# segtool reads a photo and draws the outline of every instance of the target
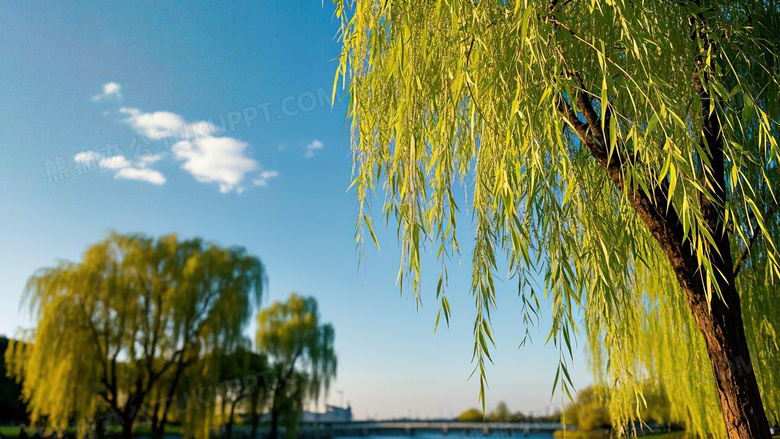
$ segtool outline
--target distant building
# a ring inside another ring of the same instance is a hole
[[[345,408],[332,405],[326,405],[326,412],[314,412],[304,411],[302,415],[302,423],[330,423],[351,422],[353,418],[351,407],[349,405]],[[263,413],[260,418],[260,422],[270,422],[270,413]]]
[[[347,406],[346,408],[330,405],[326,405],[326,412],[322,413],[318,412],[312,412],[304,411],[302,421],[306,423],[323,423],[346,422],[352,422],[352,413],[351,406]]]

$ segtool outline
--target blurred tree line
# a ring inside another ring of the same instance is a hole
[[[660,428],[665,429],[681,429],[679,425],[672,423],[671,404],[665,389],[656,382],[649,381],[642,386],[642,398],[638,405],[639,409],[627,425],[613,425],[610,410],[610,393],[607,387],[598,385],[588,387],[578,392],[575,400],[566,407],[563,414],[563,420],[566,425],[574,425],[578,431],[590,433],[599,432],[617,432],[621,434],[643,430]]]
[[[543,415],[538,415],[531,413],[511,412],[505,402],[499,402],[495,408],[483,416],[483,412],[475,407],[465,411],[458,416],[458,420],[462,422],[562,422],[569,426],[575,426],[577,431],[587,433],[596,433],[617,431],[628,432],[632,430],[638,430],[648,427],[674,429],[680,429],[679,425],[671,424],[670,405],[668,396],[663,388],[654,382],[648,382],[643,387],[642,391],[643,399],[640,403],[641,408],[635,415],[630,425],[613,427],[610,415],[610,398],[608,389],[604,386],[590,386],[578,392],[575,399],[565,407],[563,413],[556,411]]]
[[[199,239],[179,240],[175,234],[158,238],[111,233],[108,238],[88,248],[79,262],[61,261],[57,266],[40,269],[29,278],[22,301],[29,306],[35,327],[0,345],[4,358],[0,397],[2,422],[25,421],[59,436],[69,430],[79,437],[102,438],[113,433],[129,439],[138,427],[149,428],[152,438],[161,438],[170,424],[180,425],[184,438],[205,438],[220,427],[225,437],[232,437],[234,423],[243,416],[250,422],[252,435],[257,432],[263,412],[270,414],[271,438],[278,435],[278,425],[285,425],[288,436],[293,436],[305,404],[322,396],[337,373],[333,327],[321,323],[315,299],[291,294],[286,302],[276,302],[258,311],[267,280],[264,264],[241,247],[223,248]],[[243,334],[253,317],[258,321],[254,342]]]
[[[548,414],[541,415],[533,413],[511,412],[505,402],[501,401],[497,405],[495,409],[483,416],[483,412],[476,408],[471,408],[465,411],[458,416],[457,420],[461,422],[481,422],[485,421],[490,422],[558,422],[562,419],[560,411],[554,411]]]

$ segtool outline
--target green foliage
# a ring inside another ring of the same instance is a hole
[[[780,155],[778,118],[780,114],[780,5],[775,1],[753,0],[695,2],[612,0],[537,1],[517,0],[512,2],[445,0],[414,3],[385,0],[336,0],[343,50],[336,80],[347,86],[353,133],[354,177],[352,186],[361,204],[355,232],[360,246],[368,234],[374,242],[372,200],[378,191],[385,197],[380,217],[397,222],[402,251],[399,281],[421,297],[420,268],[427,248],[443,266],[435,295],[448,322],[450,310],[446,297],[447,261],[461,250],[456,234],[461,188],[467,194],[474,230],[471,289],[476,309],[474,354],[484,408],[485,368],[493,342],[489,313],[495,309],[496,279],[502,270],[517,281],[525,310],[523,321],[534,322],[544,302],[551,303],[552,321],[548,337],[562,352],[554,386],[569,394],[568,364],[574,337],[584,328],[592,351],[593,368],[600,382],[611,388],[610,413],[618,426],[634,418],[643,406],[640,381],[656,376],[670,392],[670,417],[685,422],[691,431],[723,437],[725,433],[704,345],[666,255],[635,209],[635,193],[645,193],[665,211],[676,213],[703,279],[708,300],[719,295],[721,274],[712,268],[717,249],[704,209],[717,204],[720,220],[729,234],[748,341],[768,417],[780,416],[780,366],[776,332],[780,325],[778,293],[780,223],[776,213]],[[723,143],[725,188],[714,188],[711,177],[715,172],[701,126],[713,115],[721,125],[717,140]],[[610,144],[602,160],[620,170],[617,176],[604,171],[585,144],[593,145],[596,130]],[[588,114],[572,109],[579,98],[594,111]],[[725,205],[712,193],[725,190]],[[584,307],[584,325],[577,320]]]
[[[458,420],[462,422],[520,422],[529,421],[556,422],[560,422],[560,414],[558,413],[548,416],[542,416],[536,417],[519,412],[511,413],[505,402],[499,402],[494,410],[490,412],[487,416],[483,416],[483,412],[476,408],[470,408],[459,415]]]
[[[612,436],[610,432],[604,431],[584,432],[582,431],[570,431],[558,430],[553,433],[553,438],[556,439],[612,439]]]
[[[491,411],[487,418],[490,422],[508,422],[512,420],[512,415],[509,410],[505,402],[501,401],[498,404],[495,410]]]
[[[566,425],[575,425],[579,431],[589,432],[607,430],[612,430],[612,419],[610,415],[611,400],[610,389],[605,386],[591,386],[577,392],[576,400],[567,406],[564,412],[564,418]],[[649,382],[642,386],[642,399],[638,410],[628,419],[622,425],[632,424],[637,425],[644,424],[662,426],[667,426],[671,423],[670,404],[669,395],[655,383]]]
[[[575,425],[581,431],[590,432],[596,430],[611,429],[608,405],[608,393],[602,388],[588,387],[578,392],[575,402],[569,405],[564,412],[564,419],[567,425]]]
[[[26,405],[22,399],[22,388],[20,384],[8,376],[5,361],[5,354],[9,345],[9,341],[7,338],[0,336],[0,424],[13,423],[27,423],[27,409]]]
[[[268,360],[264,354],[251,351],[248,339],[244,346],[238,348],[222,361],[220,373],[220,382],[226,383],[226,390],[223,399],[222,412],[223,424],[228,428],[225,435],[226,439],[231,437],[233,424],[236,420],[238,413],[237,408],[241,408],[243,412],[253,417],[260,417],[260,411],[264,406],[270,393],[268,388],[265,384],[258,381],[258,377],[269,371]]]
[[[56,267],[40,269],[29,279],[24,298],[30,306],[36,328],[25,333],[24,339],[28,344],[14,343],[6,355],[10,371],[23,386],[23,396],[29,402],[31,422],[63,430],[71,420],[90,420],[107,412],[114,412],[123,423],[127,436],[133,422],[144,408],[153,422],[153,429],[161,433],[168,419],[171,400],[187,370],[196,364],[204,374],[219,370],[219,352],[228,351],[241,340],[242,333],[260,299],[265,280],[264,266],[242,248],[221,248],[198,239],[180,240],[174,234],[155,239],[140,235],[123,235],[112,233],[107,239],[88,248],[80,262],[61,261]]]
[[[257,320],[256,346],[263,352],[267,353],[271,365],[270,386],[273,391],[271,406],[272,427],[270,433],[273,438],[276,434],[276,427],[280,420],[285,423],[288,436],[294,437],[304,402],[311,400],[317,401],[324,390],[327,394],[331,380],[337,376],[337,357],[333,346],[335,335],[333,327],[329,324],[321,324],[316,300],[312,297],[305,298],[292,292],[285,303],[277,301],[259,312]]]
[[[270,395],[270,389],[264,380],[270,369],[266,354],[252,351],[251,341],[243,336],[240,342],[228,352],[218,349],[210,353],[215,359],[207,359],[201,364],[215,364],[216,369],[190,368],[182,379],[181,388],[191,390],[207,388],[204,393],[209,395],[207,401],[212,404],[181,403],[188,409],[180,413],[177,420],[182,423],[182,435],[186,438],[208,438],[222,426],[226,427],[223,438],[228,439],[232,437],[234,423],[240,421],[237,414],[242,413],[248,415],[255,429]],[[184,393],[184,399],[189,397]]]
[[[459,415],[458,420],[461,422],[482,422],[484,419],[483,412],[476,408],[472,408],[465,411]]]

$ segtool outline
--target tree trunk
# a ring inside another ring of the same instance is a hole
[[[95,423],[95,438],[98,439],[105,439],[105,426],[102,420],[99,417]]]
[[[706,199],[702,199],[702,211],[715,242],[715,247],[710,249],[710,260],[721,296],[714,292],[708,301],[706,283],[707,273],[699,264],[690,239],[686,237],[677,214],[673,209],[663,210],[649,200],[644,194],[625,188],[632,197],[636,210],[666,254],[675,273],[696,323],[704,338],[727,432],[729,439],[771,439],[769,427],[753,368],[744,329],[739,293],[736,288],[730,237],[722,225],[723,207]],[[715,132],[712,125],[705,125],[705,140],[711,152],[712,169],[715,179],[707,184],[715,188],[714,199],[726,200],[722,150],[714,136],[710,136],[708,132]],[[666,203],[666,188],[658,188],[655,194],[656,202]]]
[[[700,331],[704,337],[727,431],[729,439],[767,439],[771,437],[758,386],[752,365],[744,330],[738,293],[733,286],[725,287],[721,286],[723,301],[713,297],[710,304],[711,312],[705,299],[686,291],[686,297]]]
[[[601,129],[601,122],[584,87],[581,83],[581,90],[577,93],[575,105],[588,122],[582,122],[563,99],[559,100],[559,112],[571,123],[580,139],[590,151],[592,156],[606,171],[618,189],[627,196],[636,212],[665,253],[675,273],[697,325],[704,337],[729,439],[770,439],[769,427],[754,373],[743,326],[739,294],[736,289],[730,238],[721,223],[723,205],[726,201],[723,150],[717,134],[721,131],[716,118],[704,112],[704,143],[711,155],[713,179],[704,186],[714,188],[712,198],[722,202],[714,204],[705,197],[702,201],[702,211],[715,242],[715,248],[709,248],[711,261],[722,297],[707,298],[705,282],[707,273],[699,266],[695,250],[674,208],[668,206],[668,189],[665,184],[651,188],[649,193],[638,187],[625,184],[624,164],[633,161],[620,144],[611,155],[605,146],[609,144],[608,119],[605,124],[605,131]],[[709,96],[700,95],[703,109],[707,109]],[[609,119],[612,112],[608,109],[606,113]]]
[[[271,411],[271,424],[270,431],[268,437],[270,439],[278,439],[278,429],[279,413],[279,409],[278,411],[275,406]]]
[[[702,198],[702,211],[714,239],[716,248],[712,250],[711,260],[722,298],[714,296],[708,301],[706,296],[702,270],[697,273],[690,270],[697,265],[695,254],[691,253],[684,265],[689,270],[675,270],[696,323],[704,338],[727,432],[729,439],[770,439],[771,435],[754,371],[744,329],[739,292],[736,288],[736,278],[729,233],[724,228],[722,221],[724,215],[723,208],[707,199]],[[703,109],[704,125],[704,139],[710,150],[714,178],[708,183],[714,188],[713,195],[720,200],[726,200],[724,161],[722,145],[718,136],[713,134],[721,130],[715,116],[709,116]],[[709,96],[702,96],[703,108],[707,109]]]
[[[693,272],[678,272],[678,279],[685,292],[687,301],[698,327],[704,337],[716,387],[718,392],[723,419],[730,439],[767,439],[771,437],[745,334],[739,293],[736,288],[735,270],[731,249],[731,237],[723,222],[727,197],[725,176],[726,172],[722,129],[718,113],[709,111],[712,99],[721,99],[717,94],[713,95],[705,85],[710,82],[709,71],[703,67],[708,63],[700,51],[692,80],[695,91],[701,102],[702,132],[702,143],[709,155],[711,174],[703,173],[704,186],[709,188],[712,199],[706,196],[701,197],[703,216],[714,239],[715,248],[711,250],[711,260],[722,298],[714,297],[707,301],[703,280],[703,269],[698,274],[699,292],[694,288],[686,288],[697,274]],[[708,49],[712,47],[710,39],[706,32],[704,17],[700,11],[697,16],[699,21],[695,33]],[[691,267],[696,263],[696,256],[691,247],[686,266]],[[708,68],[715,70],[714,61],[710,61]]]
[[[673,209],[666,210],[654,204],[644,193],[625,188],[626,192],[633,198],[635,209],[665,252],[675,273],[697,325],[704,338],[716,387],[719,395],[721,410],[729,439],[771,439],[769,427],[755,376],[744,330],[739,293],[736,288],[730,237],[720,221],[723,216],[722,207],[705,199],[702,203],[702,211],[715,242],[715,247],[710,249],[710,259],[722,298],[713,291],[711,300],[707,298],[706,279],[707,273],[699,264],[690,239],[686,238],[678,216]],[[712,137],[705,139],[711,146],[714,180],[709,183],[716,188],[725,188],[722,150],[715,147]],[[658,188],[654,195],[656,201],[666,205],[666,188]],[[716,199],[725,200],[725,193],[720,189],[713,195]]]
[[[235,409],[238,402],[238,399],[231,401],[231,408],[229,416],[225,425],[225,439],[231,439],[232,435],[232,429],[234,421]]]
[[[250,439],[256,439],[259,423],[260,416],[258,404],[253,403],[252,407],[251,420],[251,424]]]
[[[165,424],[164,420],[160,420],[159,422],[154,422],[152,423],[151,434],[152,439],[162,439],[164,435]]]
[[[280,412],[281,411],[279,407],[280,401],[279,393],[282,389],[284,385],[277,383],[272,399],[270,414],[271,414],[271,422],[270,431],[268,437],[270,439],[278,439],[278,428]]]
[[[158,404],[155,405],[150,421],[151,421],[151,439],[162,439],[164,435],[165,427],[167,423],[167,418],[165,414],[161,416],[159,415],[160,409]]]
[[[133,420],[128,417],[123,417],[122,420],[122,439],[132,439],[132,421]]]

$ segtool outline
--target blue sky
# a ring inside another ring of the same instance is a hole
[[[400,253],[393,226],[378,230],[381,252],[369,247],[367,262],[359,270],[353,235],[356,215],[354,197],[348,191],[352,162],[344,105],[329,103],[339,44],[334,38],[338,26],[329,2],[286,2],[152,4],[143,2],[73,4],[35,3],[0,3],[0,191],[0,332],[12,336],[18,328],[31,325],[25,310],[18,307],[25,281],[34,270],[62,259],[76,260],[88,245],[103,238],[108,230],[203,237],[223,245],[243,245],[265,262],[271,282],[267,300],[284,299],[291,290],[318,298],[323,319],[334,323],[340,360],[339,376],[329,396],[329,402],[350,401],[357,417],[450,416],[478,404],[478,380],[471,375],[473,301],[468,292],[470,277],[469,221],[461,221],[462,259],[451,264],[449,296],[453,312],[452,325],[433,332],[437,307],[433,292],[439,269],[432,256],[424,274],[426,294],[418,311],[412,298],[400,295],[395,283]],[[488,407],[505,400],[511,410],[543,410],[548,406],[558,355],[556,348],[542,344],[546,335],[535,331],[534,344],[517,349],[524,333],[515,281],[499,283],[498,311],[494,315],[497,348],[489,371]],[[586,385],[590,380],[580,344],[573,365],[575,384]]]

